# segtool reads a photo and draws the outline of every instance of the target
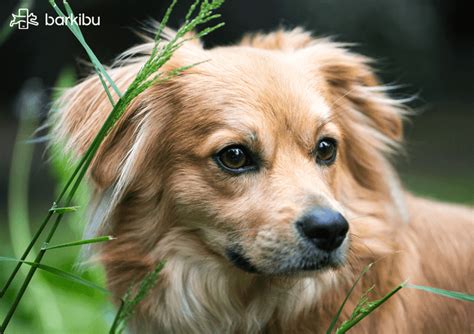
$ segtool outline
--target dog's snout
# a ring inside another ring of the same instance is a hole
[[[304,237],[311,240],[318,248],[326,251],[330,251],[339,247],[342,243],[348,231],[349,227],[348,223],[344,217],[339,212],[326,208],[316,208],[305,214],[296,224],[298,228],[303,236]]]

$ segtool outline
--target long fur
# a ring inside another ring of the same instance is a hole
[[[157,285],[139,306],[131,326],[138,333],[164,332],[169,333],[321,333],[325,331],[355,278],[369,262],[377,262],[353,293],[340,319],[347,319],[361,294],[374,284],[376,289],[371,298],[378,298],[406,279],[413,283],[473,293],[473,209],[416,198],[403,190],[390,161],[403,145],[403,119],[407,111],[402,104],[387,95],[370,68],[371,59],[349,52],[347,45],[313,37],[301,29],[245,36],[239,45],[206,50],[197,43],[184,43],[163,70],[208,60],[166,83],[151,88],[136,98],[102,146],[92,164],[89,176],[94,188],[91,234],[111,232],[117,239],[96,250],[106,270],[108,284],[117,299],[161,260],[167,261]],[[471,304],[404,289],[355,328],[353,332],[434,333],[467,333],[473,329],[474,312]],[[346,261],[337,268],[312,272],[271,275],[270,271],[294,255],[296,243],[292,224],[309,205],[329,205],[343,213],[350,223],[349,238],[341,251],[347,251]],[[66,151],[79,155],[85,151],[110,111],[111,107],[98,79],[92,76],[63,94],[58,113],[52,115],[54,140],[63,143]],[[261,152],[271,152],[262,176],[233,178],[222,174],[209,157],[217,148],[236,136],[236,140],[258,140]],[[315,134],[327,132],[339,137],[338,159],[331,169],[321,170],[306,156]],[[122,90],[131,82],[151,49],[152,43],[145,43],[129,51],[108,72]],[[239,241],[249,259],[265,274],[251,274],[234,267],[225,256],[224,246]]]

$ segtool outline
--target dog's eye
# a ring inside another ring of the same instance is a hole
[[[332,164],[335,160],[337,151],[337,143],[334,139],[330,138],[322,138],[318,143],[316,149],[316,157],[317,163],[324,165],[328,165]]]
[[[254,167],[253,161],[247,151],[243,146],[239,146],[233,145],[223,149],[218,153],[216,157],[219,164],[223,167],[229,171],[236,173],[247,171],[249,168]]]

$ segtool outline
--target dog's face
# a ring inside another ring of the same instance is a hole
[[[212,64],[191,75],[195,84],[201,82],[203,86],[198,100],[185,101],[166,134],[174,144],[170,154],[172,171],[165,187],[174,199],[179,224],[195,228],[207,246],[244,270],[258,273],[278,274],[308,270],[315,270],[338,265],[344,261],[348,242],[347,238],[348,224],[336,199],[334,185],[340,163],[338,151],[345,148],[344,139],[337,122],[333,121],[334,112],[314,78],[294,57],[240,48],[223,48],[209,53]],[[212,67],[219,68],[218,74]]]
[[[168,83],[145,92],[113,138],[105,146],[91,173],[102,189],[127,178],[131,193],[140,191],[167,203],[159,209],[166,211],[169,228],[184,227],[194,232],[206,247],[217,256],[246,271],[262,274],[290,274],[336,267],[345,262],[350,243],[349,231],[358,228],[350,225],[347,219],[348,198],[357,190],[362,198],[374,190],[384,197],[380,166],[387,143],[400,137],[400,116],[376,89],[370,90],[376,83],[363,60],[328,42],[307,42],[307,46],[298,45],[285,50],[271,50],[274,46],[259,40],[250,45],[197,51],[196,60],[186,56],[188,62],[209,60]],[[145,153],[134,156],[133,148],[139,140]],[[127,159],[133,161],[127,166]]]

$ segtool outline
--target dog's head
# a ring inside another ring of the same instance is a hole
[[[341,44],[311,38],[307,33],[296,30],[248,37],[240,45],[206,50],[196,44],[188,43],[178,50],[164,70],[203,61],[180,76],[151,88],[136,98],[102,146],[92,164],[90,174],[99,197],[112,199],[108,218],[112,229],[122,243],[135,243],[127,249],[142,249],[141,255],[151,250],[171,231],[177,230],[192,234],[213,255],[246,271],[264,274],[283,274],[337,267],[346,261],[349,251],[367,253],[382,247],[377,240],[387,227],[378,220],[389,211],[399,216],[397,188],[386,157],[402,138],[402,108],[384,94],[369,66],[369,59],[348,52]],[[83,153],[112,108],[97,78],[90,78],[65,93],[55,129],[57,137],[66,140],[68,149]],[[130,82],[145,59],[137,56],[130,62],[111,70],[110,74],[123,90]],[[146,51],[150,45],[144,45],[137,51]]]

